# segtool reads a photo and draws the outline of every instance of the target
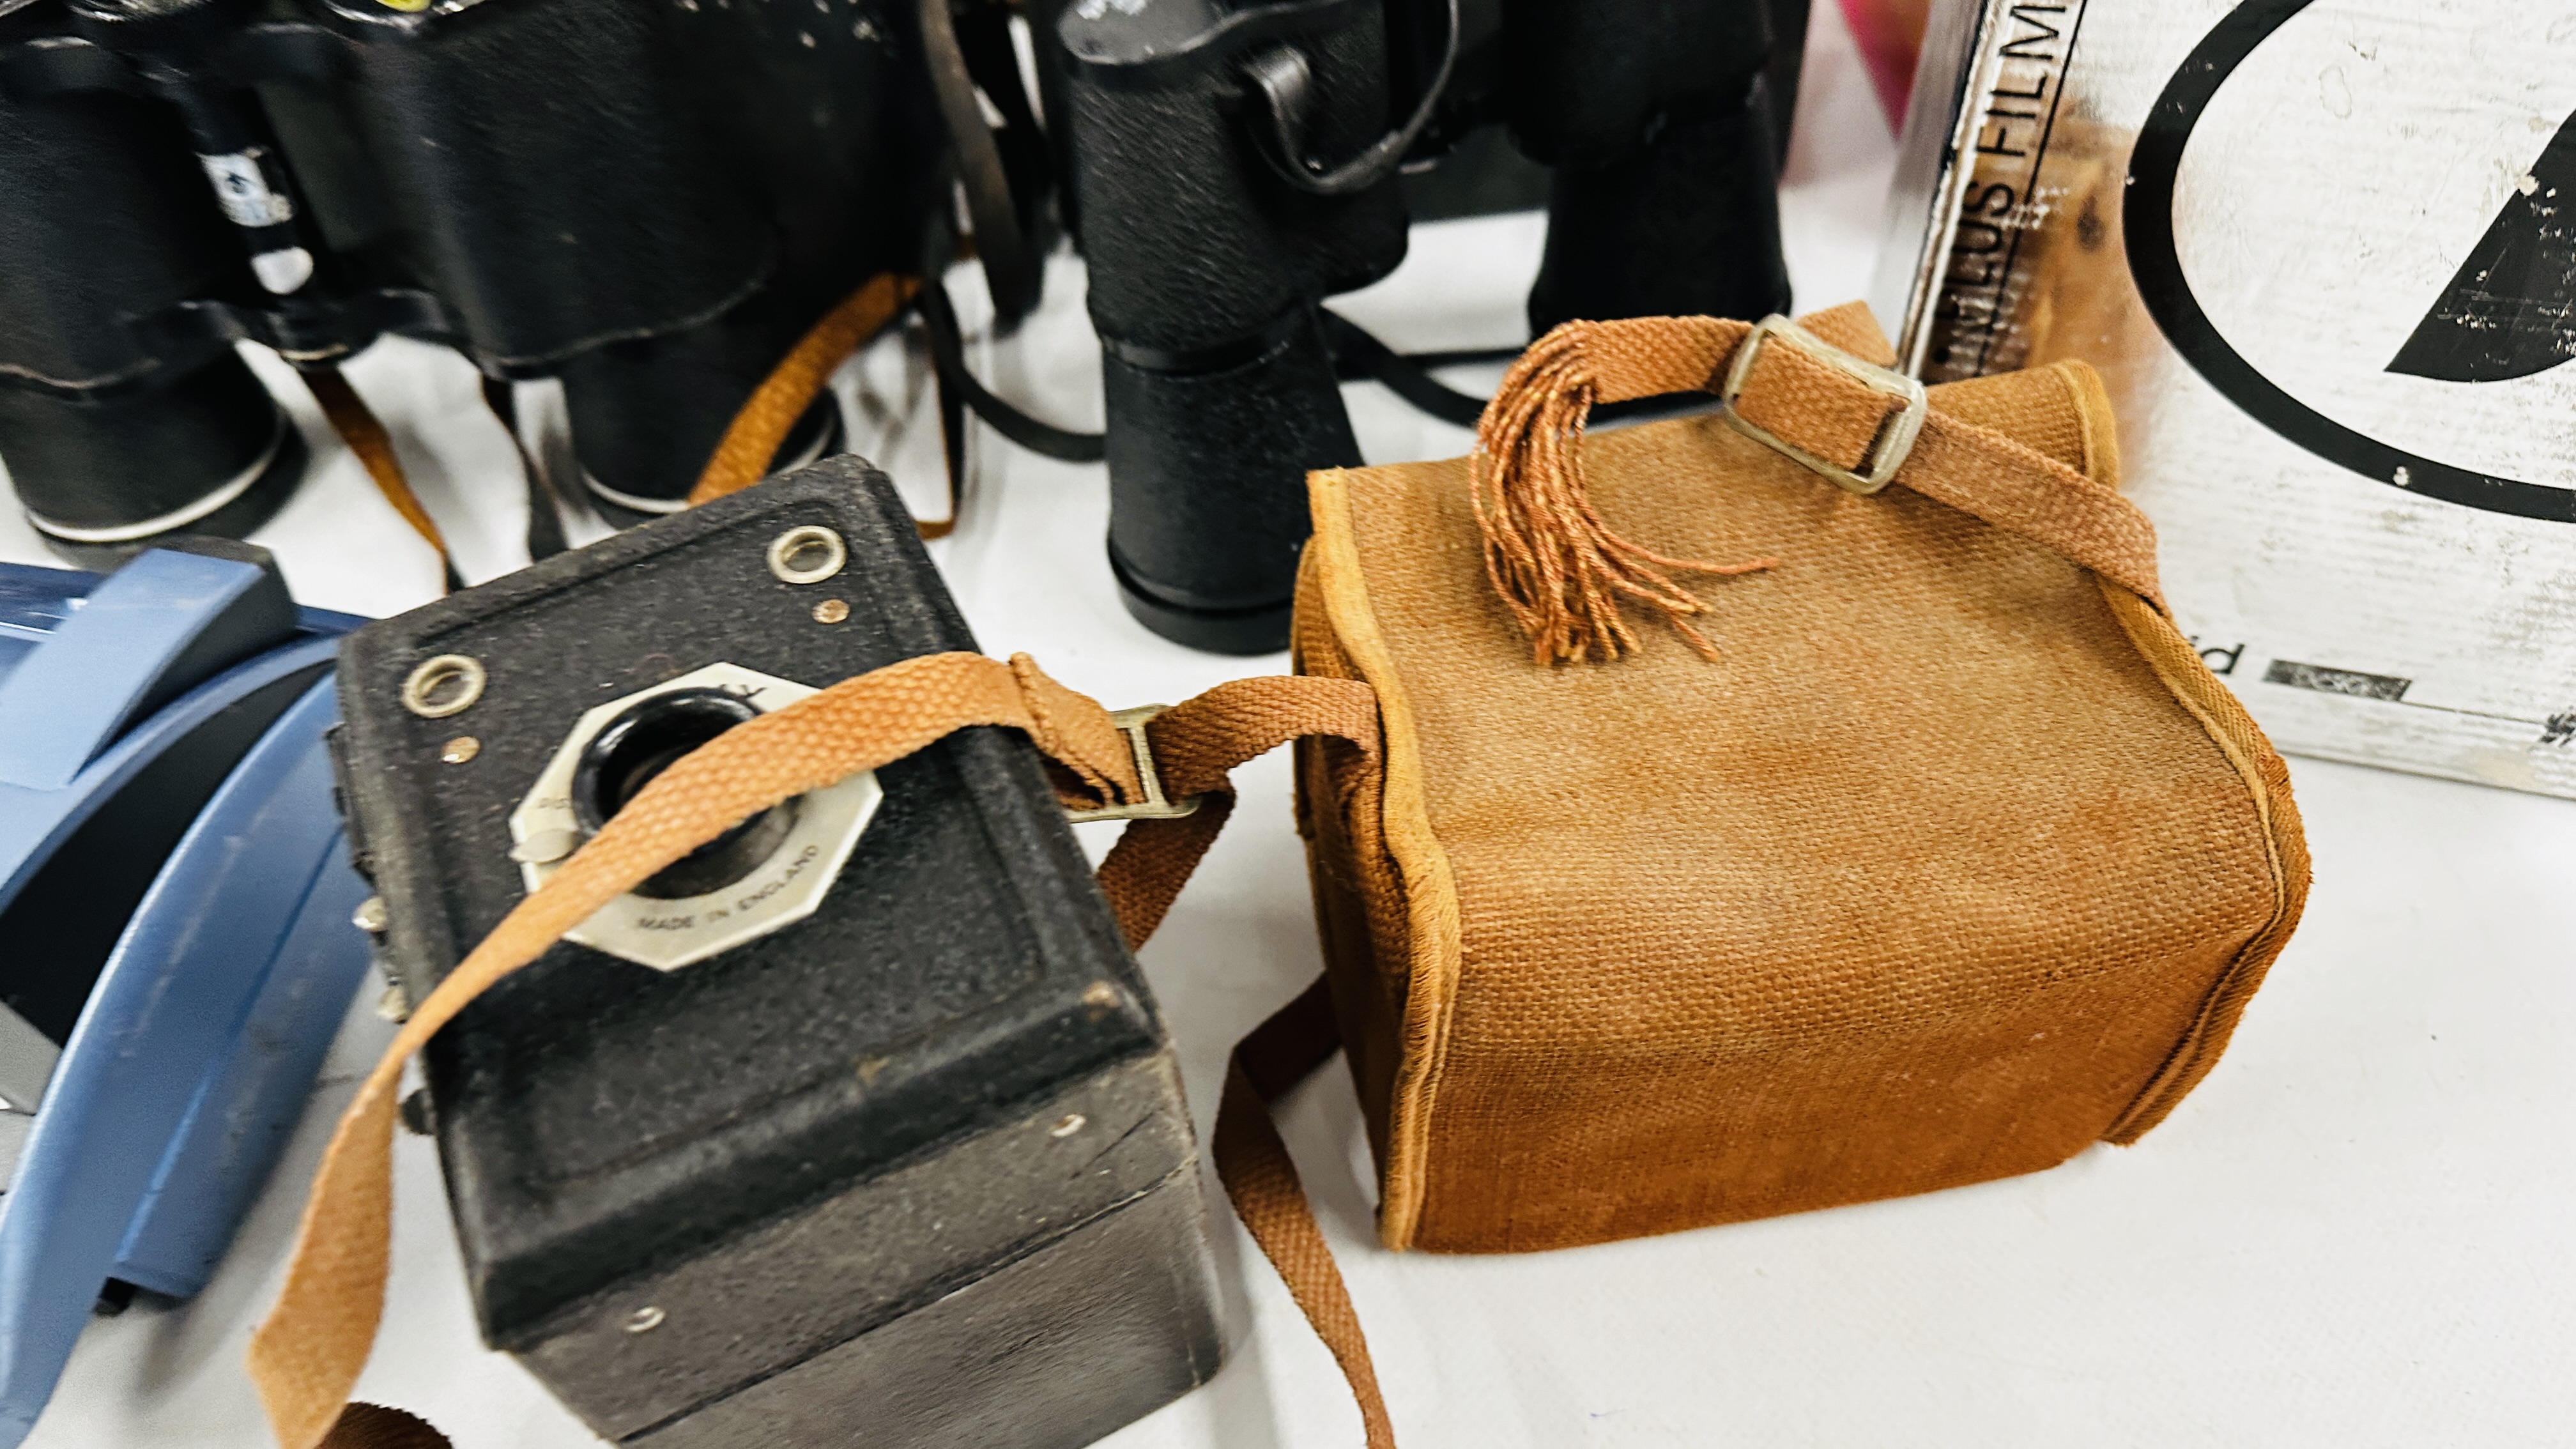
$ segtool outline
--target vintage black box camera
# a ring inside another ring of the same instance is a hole
[[[461,1014],[425,1052],[428,1103],[480,1326],[606,1439],[649,1445],[1083,1445],[1209,1378],[1222,1356],[1195,1151],[1173,1057],[1151,997],[1026,738],[981,727],[753,819],[619,901]],[[355,852],[385,904],[386,949],[404,992],[417,1001],[593,828],[669,761],[743,718],[907,656],[976,648],[884,475],[840,457],[361,630],[343,653],[338,751]]]

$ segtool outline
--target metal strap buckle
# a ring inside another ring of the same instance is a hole
[[[1164,705],[1148,705],[1112,712],[1110,720],[1128,739],[1145,798],[1132,804],[1114,804],[1092,809],[1066,809],[1067,820],[1078,823],[1095,821],[1171,819],[1189,816],[1199,809],[1202,799],[1195,795],[1176,802],[1167,799],[1145,728],[1151,721],[1171,707]]]
[[[1779,313],[1759,321],[1739,346],[1719,393],[1723,416],[1734,428],[1857,494],[1870,495],[1882,490],[1906,460],[1928,414],[1928,396],[1921,381],[1867,362],[1820,339]],[[1856,470],[1817,456],[1747,419],[1736,406],[1763,346],[1779,340],[1903,406],[1885,419]]]

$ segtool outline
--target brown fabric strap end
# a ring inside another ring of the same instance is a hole
[[[441,531],[412,488],[386,428],[336,365],[320,363],[300,367],[298,372],[337,435],[361,463],[382,496],[412,530],[434,550],[440,564],[443,588],[452,589],[462,586]]]
[[[1224,683],[1155,717],[1145,729],[1167,799],[1198,799],[1198,808],[1186,817],[1132,822],[1100,866],[1097,879],[1133,947],[1151,936],[1231,813],[1235,799],[1227,777],[1231,769],[1294,738],[1319,735],[1340,737],[1371,756],[1381,749],[1381,727],[1374,693],[1363,681],[1273,676]]]
[[[1076,809],[1138,802],[1145,797],[1135,755],[1127,736],[1097,703],[1047,677],[1028,654],[1013,654],[1009,668],[1030,716],[1030,736],[1041,752],[1079,786],[1066,801]]]
[[[765,476],[778,448],[842,362],[901,313],[921,285],[915,277],[880,274],[869,280],[815,324],[754,392],[738,412],[686,501],[694,506],[751,486]]]
[[[1211,1146],[1218,1173],[1241,1220],[1281,1277],[1305,1317],[1341,1367],[1360,1409],[1369,1449],[1395,1449],[1394,1434],[1359,1318],[1270,1112],[1277,1098],[1313,1072],[1339,1046],[1327,981],[1321,978],[1245,1038],[1231,1059]]]
[[[380,1323],[390,1242],[393,1096],[370,1079],[342,1116],[309,1194],[278,1307],[252,1336],[246,1362],[281,1449],[314,1449],[331,1433],[367,1360]],[[291,1304],[305,1310],[288,1318],[281,1315]]]
[[[1802,317],[1797,324],[1819,339],[1876,366],[1894,369],[1900,362],[1894,348],[1866,303],[1854,300]]]

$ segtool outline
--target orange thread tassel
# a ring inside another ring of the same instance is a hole
[[[1640,647],[1638,637],[1622,612],[1623,597],[1651,604],[1705,658],[1715,661],[1720,651],[1688,618],[1707,612],[1707,604],[1672,581],[1669,570],[1730,577],[1771,568],[1771,558],[1730,565],[1665,556],[1626,539],[1608,526],[1589,499],[1581,458],[1582,433],[1598,392],[1589,357],[1594,325],[1578,322],[1562,325],[1531,346],[1510,370],[1479,422],[1477,447],[1470,460],[1472,498],[1489,578],[1531,643],[1539,664],[1615,659]]]

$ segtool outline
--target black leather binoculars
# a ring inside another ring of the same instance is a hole
[[[1259,653],[1285,646],[1296,560],[1308,530],[1303,479],[1309,470],[1361,462],[1337,385],[1354,367],[1318,304],[1387,275],[1405,256],[1408,216],[1400,172],[1432,166],[1474,130],[1498,123],[1529,159],[1550,168],[1548,243],[1527,311],[1533,334],[1570,318],[1699,313],[1759,317],[1789,304],[1775,202],[1783,107],[1774,75],[1778,8],[1803,29],[1802,0],[1676,4],[1666,0],[1075,0],[1037,18],[1050,62],[1045,84],[1075,232],[1090,269],[1089,310],[1102,343],[1111,498],[1108,556],[1129,612],[1166,638],[1218,652]]]
[[[263,343],[302,368],[324,367],[390,333],[456,346],[490,379],[562,378],[575,453],[593,502],[614,523],[675,511],[741,403],[811,323],[871,274],[916,271],[946,208],[947,165],[939,112],[919,58],[918,12],[899,0],[807,6],[594,0],[40,0],[0,3],[0,370],[0,449],[21,502],[52,545],[78,558],[130,552],[172,532],[245,533],[281,505],[301,469],[296,435],[235,351],[241,341]],[[818,404],[781,452],[819,452],[838,418]]]

